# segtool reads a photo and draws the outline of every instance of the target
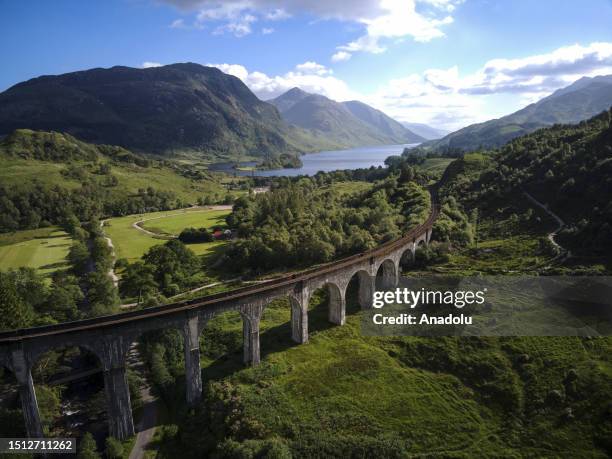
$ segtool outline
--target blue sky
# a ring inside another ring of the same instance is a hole
[[[360,99],[403,121],[423,122],[450,129],[510,113],[586,75],[612,74],[612,0],[512,0],[223,0],[183,0],[27,1],[0,0],[0,55],[4,66],[0,75],[0,91],[34,76],[116,65],[139,67],[189,61],[216,66],[242,79],[261,99],[271,98],[294,86],[339,100]]]

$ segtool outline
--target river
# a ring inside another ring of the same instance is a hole
[[[286,176],[313,175],[320,171],[344,170],[384,166],[384,160],[389,156],[401,154],[406,147],[413,147],[419,144],[403,144],[401,145],[387,145],[355,148],[351,149],[319,152],[301,156],[303,166],[299,168],[268,170],[241,171],[233,169],[234,163],[217,163],[209,166],[210,170],[222,171],[227,173],[245,176]],[[254,162],[241,162],[240,167],[253,167],[258,163]]]

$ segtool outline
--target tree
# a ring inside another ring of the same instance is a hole
[[[100,459],[100,455],[97,451],[96,443],[91,433],[87,432],[83,435],[79,447],[78,459]]]
[[[139,298],[153,294],[157,291],[157,284],[154,277],[154,271],[152,266],[141,262],[134,262],[136,263],[129,264],[122,276],[119,285],[122,295],[130,297],[137,297]]]
[[[88,269],[89,265],[89,252],[86,245],[82,242],[79,241],[72,244],[67,257],[69,261],[72,266],[73,271],[78,275],[82,275],[86,273]]]
[[[181,288],[189,284],[191,276],[197,272],[201,265],[200,261],[196,255],[180,241],[175,239],[167,242],[166,244],[152,247],[143,257],[144,263],[150,266],[153,270],[154,278],[160,289],[166,294],[174,294],[174,288],[170,288],[171,285],[176,284]]]
[[[61,223],[62,228],[69,234],[73,234],[76,228],[80,228],[81,226],[79,219],[71,212],[66,214]]]
[[[0,272],[0,331],[10,330],[28,327],[31,323],[33,319],[33,313],[32,309],[20,296],[16,286],[10,275]]]
[[[36,393],[40,414],[41,422],[44,428],[48,428],[53,422],[54,418],[58,417],[61,413],[60,402],[60,387],[52,387],[44,385],[37,385],[36,389]]]
[[[56,278],[51,288],[43,310],[49,313],[56,320],[61,322],[79,319],[80,316],[78,304],[85,298],[78,284],[78,280],[73,276],[62,276]]]
[[[205,228],[198,228],[200,229],[192,228],[187,228],[182,231],[178,237],[180,241],[186,244],[189,243],[193,243],[210,242],[214,240],[213,235]]]
[[[122,458],[124,450],[122,443],[118,440],[113,437],[107,437],[105,444],[106,448],[106,456],[111,459]]]
[[[41,304],[45,302],[47,294],[47,288],[41,276],[39,276],[33,268],[23,267],[14,270],[10,270],[6,273],[12,280],[17,290],[18,294],[23,301],[34,309],[37,309]]]
[[[91,312],[92,316],[98,316],[114,313],[119,302],[119,298],[114,284],[106,271],[97,270],[87,275],[88,292],[88,296],[91,306]]]

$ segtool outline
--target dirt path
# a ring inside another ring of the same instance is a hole
[[[107,245],[111,250],[112,264],[110,269],[108,273],[109,276],[112,280],[115,287],[118,287],[119,278],[114,271],[114,265],[116,260],[116,256],[113,243],[110,237],[106,236],[103,228],[105,223],[108,219],[100,221],[100,228],[103,234],[104,239],[107,241]]]
[[[565,226],[564,221],[556,214],[550,210],[548,206],[542,203],[536,199],[531,195],[525,191],[523,191],[524,195],[534,204],[541,208],[550,216],[554,219],[558,226],[554,231],[548,234],[548,238],[551,242],[559,251],[559,255],[554,258],[562,257],[563,260],[570,257],[571,255],[570,251],[562,247],[555,239],[558,234]]]
[[[142,223],[149,221],[165,218],[172,217],[181,214],[178,212],[163,215],[149,218],[145,218],[135,222],[132,225],[133,228],[146,234],[153,237],[157,237],[176,238],[176,235],[172,235],[160,233],[156,233],[148,230],[141,226]],[[184,213],[192,213],[207,212],[213,210],[231,210],[233,206],[229,205],[215,205],[213,206],[208,206],[204,207],[194,206],[189,208],[183,209]],[[203,209],[201,210],[189,210],[191,209]]]

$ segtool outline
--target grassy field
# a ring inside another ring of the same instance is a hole
[[[449,164],[455,159],[452,158],[427,158],[423,164],[419,166],[429,172],[435,173],[441,175]]]
[[[227,210],[191,210],[182,212],[170,217],[154,218],[147,220],[140,225],[151,232],[162,234],[177,235],[185,228],[190,227],[211,229],[216,226],[225,227],[225,217],[231,212]]]
[[[154,237],[134,228],[133,224],[144,219],[157,218],[151,222],[155,228],[165,227],[164,231],[177,232],[186,227],[194,226],[195,221],[207,221],[216,222],[230,212],[210,210],[211,216],[206,216],[208,212],[202,212],[200,208],[193,211],[185,210],[150,213],[109,219],[105,223],[104,230],[106,234],[113,241],[117,258],[125,258],[132,262],[136,261],[153,246],[165,243],[166,239]],[[210,242],[212,243],[188,244],[189,248],[199,255],[205,255],[211,253],[217,248],[224,244],[223,242]]]
[[[0,235],[0,270],[6,270],[11,268],[30,267],[37,269],[42,275],[48,275],[57,270],[68,267],[66,256],[72,243],[71,238],[64,232],[55,227],[22,231],[14,233]]]
[[[111,164],[111,173],[118,178],[118,185],[110,190],[113,194],[120,195],[135,193],[140,189],[152,187],[158,190],[172,191],[176,196],[185,201],[195,203],[197,198],[207,194],[223,196],[228,192],[218,181],[208,180],[193,180],[178,174],[172,169],[168,167],[149,167],[145,168],[134,165],[124,164]],[[4,185],[17,188],[29,188],[34,181],[49,186],[60,183],[67,188],[78,188],[82,185],[80,180],[65,177],[61,172],[67,168],[66,164],[11,157],[0,155],[0,180]],[[91,163],[81,162],[73,162],[95,180],[99,180],[101,176],[91,173],[92,168]]]

